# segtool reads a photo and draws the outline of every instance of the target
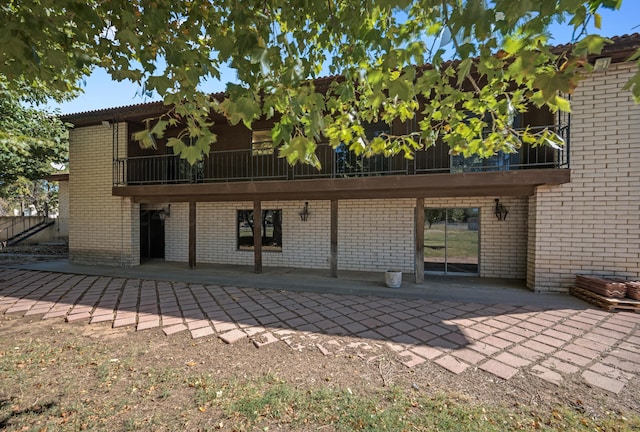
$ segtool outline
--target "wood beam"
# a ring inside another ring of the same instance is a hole
[[[262,215],[261,200],[255,200],[253,206],[253,220],[254,252],[254,273],[262,273]]]
[[[415,217],[415,265],[414,269],[415,273],[415,281],[418,285],[424,282],[424,222],[425,224],[424,215],[424,198],[416,198]]]
[[[189,268],[194,269],[196,266],[196,201],[189,201],[189,213],[188,218],[189,222],[188,235],[189,239],[188,252]]]
[[[413,199],[417,197],[431,198],[444,197],[494,197],[498,196],[505,197],[524,197],[531,196],[534,191],[534,186],[506,187],[481,188],[467,187],[456,189],[447,188],[436,190],[426,191],[422,189],[409,189],[393,191],[384,191],[373,193],[368,193],[356,190],[352,191],[335,193],[326,191],[310,192],[301,191],[289,194],[273,193],[254,195],[256,194],[225,194],[219,195],[199,194],[176,196],[159,196],[146,194],[142,195],[115,195],[119,196],[131,196],[134,202],[143,203],[183,202],[187,201],[208,202],[254,201],[257,197],[262,201],[306,201],[339,200],[408,198]]]
[[[487,196],[529,196],[533,194],[536,186],[562,184],[570,181],[570,169],[532,169],[528,170],[479,173],[439,174],[432,174],[405,176],[384,176],[360,178],[248,182],[237,182],[113,187],[112,194],[116,196],[132,196],[136,202],[177,202],[194,201],[203,202],[210,201],[299,200],[333,200],[354,199],[438,197]]]
[[[330,277],[334,278],[338,277],[337,273],[338,263],[338,200],[331,200],[330,231]]]

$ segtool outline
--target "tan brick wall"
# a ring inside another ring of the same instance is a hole
[[[58,181],[58,198],[59,202],[58,209],[58,215],[55,226],[57,239],[60,240],[68,241],[69,233],[69,181]]]
[[[69,163],[70,169],[69,191],[70,195],[69,208],[69,252],[71,261],[79,263],[116,265],[139,265],[139,206],[127,198],[113,197],[111,191],[112,183],[113,135],[117,135],[122,153],[126,152],[127,132],[126,123],[107,127],[101,125],[72,129],[70,133]]]
[[[394,269],[412,273],[414,264],[414,217],[415,199],[389,199],[387,200],[349,200],[339,201],[338,212],[338,269],[382,271]]]
[[[535,268],[537,248],[537,237],[536,233],[538,228],[537,221],[537,213],[538,209],[537,202],[537,192],[529,198],[527,229],[527,249],[526,272],[526,279],[527,287],[532,290],[535,290],[537,273],[536,273]]]
[[[338,269],[381,271],[391,268],[413,273],[414,217],[415,199],[393,199],[389,200],[339,200],[338,241]],[[510,210],[506,221],[498,222],[494,215],[494,197],[484,198],[428,199],[424,204],[429,207],[479,207],[481,228],[480,275],[484,277],[526,278],[526,222],[528,203],[526,198],[501,198],[501,202]],[[298,214],[304,205],[304,201],[274,201],[262,203],[263,209],[281,209],[283,213],[283,252],[263,251],[263,265],[270,266],[328,269],[330,249],[330,201],[309,201],[310,216],[307,222],[302,222]],[[238,210],[251,209],[253,202],[224,202],[220,203],[197,203],[197,262],[253,266],[253,251],[237,249],[236,219]],[[171,217],[165,220],[166,261],[188,262],[188,203],[171,203]]]
[[[413,267],[413,211],[415,200],[355,200],[339,202],[339,234],[338,261],[339,269],[382,270],[391,267],[411,271]],[[281,209],[283,213],[283,245],[282,252],[263,251],[263,265],[291,267],[328,269],[330,250],[330,201],[309,201],[309,217],[307,223],[300,220],[299,213],[304,205],[304,201],[271,201],[262,203],[262,209]],[[197,261],[205,263],[220,263],[246,265],[253,265],[253,251],[237,250],[236,216],[238,210],[253,208],[253,202],[225,202],[221,203],[197,203]],[[166,240],[167,260],[186,262],[188,258],[188,205],[172,204],[172,215],[165,236]],[[174,212],[174,207],[184,207],[184,211]]]
[[[263,265],[308,268],[328,268],[330,211],[329,201],[309,201],[310,216],[307,222],[302,222],[298,214],[304,205],[304,201],[264,201],[262,205],[263,210],[282,210],[283,238],[283,247],[281,252],[263,250]],[[197,235],[196,250],[198,262],[246,265],[254,265],[253,251],[237,249],[237,232],[236,219],[238,210],[253,209],[253,202],[223,202],[221,203],[197,203],[196,215],[197,223]],[[188,205],[172,204],[171,228],[176,232],[166,233],[167,259],[184,262],[188,260]],[[173,206],[184,206],[184,212],[179,213],[179,219],[174,217]]]
[[[165,219],[165,260],[179,262],[188,262],[188,250],[189,218],[188,220],[189,207],[189,203],[171,203],[171,213],[170,217]]]
[[[63,218],[69,218],[69,181],[58,181],[58,199],[59,203],[58,208],[58,217]]]
[[[634,104],[630,92],[622,88],[632,73],[633,65],[616,64],[604,73],[594,74],[582,83],[572,97],[571,138],[571,182],[557,187],[540,187],[530,201],[529,219],[530,223],[529,239],[528,286],[537,291],[566,291],[574,281],[576,274],[590,274],[640,278],[640,106]]]

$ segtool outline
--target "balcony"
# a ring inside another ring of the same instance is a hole
[[[322,165],[321,169],[301,164],[291,166],[283,159],[274,154],[252,154],[252,149],[213,151],[202,160],[193,165],[175,155],[158,155],[115,159],[113,165],[113,187],[129,186],[207,183],[230,182],[251,182],[271,180],[335,179],[380,176],[403,176],[423,174],[497,172],[530,169],[569,168],[569,144],[567,139],[565,148],[554,150],[549,147],[523,148],[517,153],[508,154],[500,153],[488,159],[476,157],[466,158],[459,156],[451,156],[443,145],[416,152],[414,159],[406,159],[404,155],[363,157],[358,156],[342,147],[335,149],[324,143],[318,145],[316,154]],[[565,128],[559,130],[562,135],[567,135]]]
[[[545,147],[523,147],[517,153],[496,155],[487,159],[452,156],[443,144],[416,152],[414,159],[406,159],[403,155],[366,157],[358,156],[342,147],[335,149],[325,143],[317,145],[316,154],[322,165],[321,169],[301,164],[292,166],[275,154],[257,154],[250,149],[239,149],[214,151],[193,165],[175,155],[156,155],[115,159],[113,163],[113,195],[130,196],[142,201],[273,199],[306,199],[426,196],[530,195],[534,187],[543,184],[561,184],[569,181],[569,140],[565,138],[566,145],[560,149]],[[554,126],[563,137],[568,137],[568,127],[560,128]]]

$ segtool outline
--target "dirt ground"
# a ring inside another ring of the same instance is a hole
[[[640,415],[640,380],[637,376],[617,395],[589,386],[583,379],[567,377],[559,387],[523,372],[506,381],[473,367],[456,376],[430,361],[408,369],[384,343],[350,337],[340,337],[317,334],[294,334],[285,343],[281,341],[258,348],[248,339],[228,346],[215,336],[192,340],[187,331],[165,337],[160,329],[137,331],[132,327],[113,329],[107,324],[66,323],[60,319],[42,320],[37,316],[0,315],[0,429],[19,430],[238,430],[228,426],[228,416],[211,405],[199,403],[196,390],[204,379],[223,387],[236,380],[254,381],[272,376],[306,392],[323,387],[346,390],[355,394],[375,394],[392,388],[409,395],[448,396],[475,405],[504,407],[508,410],[554,412],[559,406],[595,421],[613,416]],[[522,426],[525,431],[539,428],[532,424]],[[0,259],[0,266],[8,263]]]
[[[0,265],[5,264],[18,263],[32,261],[37,261],[55,258],[59,258],[68,256],[68,245],[64,244],[45,244],[37,245],[17,245],[0,248]]]
[[[370,395],[392,388],[405,393],[436,397],[443,394],[472,405],[497,406],[512,410],[552,413],[561,407],[593,420],[640,413],[638,378],[630,382],[618,396],[587,386],[583,380],[567,380],[559,387],[521,373],[505,382],[480,370],[468,370],[457,376],[429,362],[410,369],[399,363],[394,355],[381,346],[352,338],[338,338],[343,350],[325,356],[317,347],[318,343],[329,347],[336,338],[323,335],[296,336],[290,345],[280,342],[257,348],[248,340],[227,346],[218,338],[190,339],[188,332],[166,336],[158,329],[137,332],[132,328],[111,329],[107,324],[70,324],[55,320],[42,321],[36,318],[1,315],[0,323],[0,408],[4,405],[5,419],[0,413],[0,425],[10,430],[44,430],[37,426],[55,424],[66,430],[82,429],[123,430],[130,424],[132,430],[191,430],[224,429],[229,417],[211,407],[198,404],[194,387],[205,378],[222,387],[237,380],[255,382],[269,376],[281,379],[295,388],[307,391],[323,387]],[[525,430],[538,429],[530,424]]]

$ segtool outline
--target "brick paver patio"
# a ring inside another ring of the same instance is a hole
[[[569,376],[579,376],[591,385],[617,394],[640,370],[640,315],[628,312],[610,313],[588,307],[581,309],[547,309],[529,306],[487,305],[448,301],[437,302],[424,300],[263,290],[225,286],[192,284],[99,276],[87,276],[15,269],[0,269],[0,313],[63,319],[69,322],[100,323],[110,322],[113,327],[134,326],[139,331],[160,327],[167,336],[180,332],[189,332],[194,339],[214,335],[227,343],[252,343],[258,348],[276,342],[291,343],[291,334],[319,333],[336,336],[353,336],[387,346],[407,368],[418,367],[427,361],[440,365],[446,373],[460,374],[476,367],[505,381],[518,374],[528,374],[558,385]],[[331,354],[332,348],[318,343],[316,348],[325,355]]]

